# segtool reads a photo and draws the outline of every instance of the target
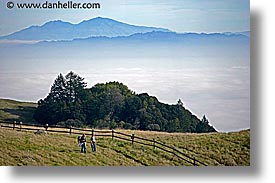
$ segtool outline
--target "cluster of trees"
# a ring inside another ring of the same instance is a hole
[[[96,128],[121,128],[128,129],[151,130],[174,132],[195,132],[199,133],[206,132],[217,132],[209,123],[205,116],[200,120],[188,110],[184,108],[183,104],[180,99],[176,105],[170,105],[159,102],[156,97],[150,96],[146,93],[136,94],[121,83],[117,82],[111,82],[103,84],[97,84],[91,88],[86,88],[87,83],[85,83],[83,78],[72,72],[69,72],[65,77],[61,74],[57,77],[52,86],[50,92],[46,98],[39,100],[37,109],[34,115],[35,120],[42,124],[71,126],[79,127],[88,126]]]

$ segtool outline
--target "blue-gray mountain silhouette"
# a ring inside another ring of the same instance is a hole
[[[142,46],[151,45],[151,46],[155,45],[156,47],[163,44],[167,46],[180,45],[193,46],[191,45],[203,46],[218,45],[223,46],[221,45],[243,44],[248,44],[250,40],[247,36],[241,34],[215,33],[205,34],[207,33],[181,33],[171,32],[155,31],[150,32],[142,33],[136,33],[129,36],[120,36],[114,37],[98,36],[86,38],[79,38],[71,40],[51,41],[43,41],[36,44],[37,45],[66,45],[70,46],[71,44],[78,45],[81,47],[87,44],[91,45],[95,45],[98,47],[105,47],[109,45],[113,46],[114,44],[119,45],[123,44],[127,45],[131,44],[137,47]]]
[[[170,30],[161,28],[141,26],[132,25],[124,23],[112,19],[106,18],[98,17],[89,20],[83,21],[78,24],[73,24],[68,22],[64,22],[60,20],[52,21],[46,23],[41,26],[32,26],[14,33],[4,36],[0,37],[0,39],[17,40],[70,40],[78,38],[85,38],[97,36],[117,37],[118,36],[128,36],[137,33],[144,33],[148,32],[157,31],[170,32]]]

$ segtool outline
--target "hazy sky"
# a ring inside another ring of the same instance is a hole
[[[130,46],[122,44],[115,47],[104,44],[101,47],[98,43],[81,46],[81,44],[47,44],[22,47],[7,47],[0,50],[0,87],[0,98],[8,98],[26,101],[36,101],[47,96],[51,85],[59,73],[65,74],[72,70],[84,78],[90,88],[97,83],[103,83],[113,81],[117,81],[121,82],[137,93],[141,93],[145,92],[158,98],[158,100],[165,103],[174,104],[180,99],[184,102],[184,106],[200,118],[205,114],[215,128],[219,131],[235,131],[250,128],[250,90],[249,43],[239,45],[238,43],[231,45],[211,44],[200,45],[177,43],[180,45],[170,44],[166,42],[165,47],[161,45],[147,46],[144,44],[130,48]]]
[[[27,51],[18,49],[14,50],[3,43],[0,52],[0,87],[0,98],[10,98],[18,100],[36,101],[46,96],[55,77],[61,72],[65,74],[72,70],[85,77],[90,87],[99,82],[117,81],[122,82],[138,93],[146,92],[157,97],[162,102],[175,104],[180,97],[184,102],[185,106],[200,118],[205,114],[218,131],[233,131],[250,128],[250,78],[249,45],[234,45],[230,47],[224,47],[215,44],[211,49],[208,44],[205,50],[201,49],[200,45],[194,48],[175,49],[169,46],[163,47],[170,55],[163,60],[158,59],[165,52],[158,49],[157,56],[145,58],[134,50],[131,56],[124,59],[120,57],[107,56],[96,58],[89,47],[86,51],[80,46],[78,51],[73,47],[68,47],[74,50],[65,50],[61,48],[44,48],[36,47]],[[85,10],[34,10],[10,9],[6,8],[7,0],[0,0],[0,35],[8,34],[33,25],[41,25],[49,21],[57,19],[73,23],[78,23],[85,20],[100,16],[114,19],[125,23],[166,28],[178,32],[232,32],[249,31],[250,23],[249,0],[130,0],[97,0],[77,0],[73,2],[101,2],[101,9]],[[13,2],[43,2],[45,1],[21,0]],[[169,52],[175,51],[175,54]]]
[[[76,0],[73,2],[98,2],[102,5],[100,9],[82,10],[69,10],[61,9],[57,10],[25,9],[24,10],[15,8],[11,9],[6,8],[7,0],[1,0],[0,5],[0,35],[4,35],[30,26],[31,25],[40,25],[48,21],[59,19],[74,23],[78,23],[84,20],[90,19],[98,16],[112,18],[127,23],[138,25],[144,25],[161,27],[170,29],[179,32],[232,32],[245,31],[249,30],[250,24],[250,17],[249,0],[166,0],[98,0],[91,1],[87,0],[82,1]],[[30,0],[15,0],[12,2],[46,2],[41,0],[36,1]],[[57,1],[49,0],[49,2],[55,2]]]

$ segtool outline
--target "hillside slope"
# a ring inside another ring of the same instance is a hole
[[[36,135],[32,132],[19,131],[2,128],[0,128],[0,166],[6,165],[19,166],[25,165],[60,166],[155,166],[159,165],[178,166],[185,166],[189,165],[176,157],[166,153],[158,149],[153,150],[153,148],[136,144],[132,145],[131,143],[105,137],[97,137],[97,153],[92,153],[88,144],[88,154],[81,154],[76,142],[76,136],[72,135],[54,134]],[[239,132],[229,133],[193,134],[151,132],[133,131],[128,131],[124,130],[123,133],[134,133],[139,136],[145,137],[150,139],[154,138],[160,141],[173,146],[191,156],[194,156],[209,165],[250,166],[250,131],[248,130]]]
[[[37,106],[37,104],[36,103],[26,102],[21,102],[8,99],[0,99],[0,122],[15,121],[26,123],[35,123],[34,119],[33,118],[33,114]]]

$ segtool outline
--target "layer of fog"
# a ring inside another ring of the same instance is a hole
[[[0,98],[8,98],[25,101],[37,101],[46,96],[54,80],[59,73],[65,74],[69,71],[73,71],[84,77],[90,88],[97,83],[103,83],[111,81],[118,81],[126,84],[129,88],[137,93],[146,92],[157,97],[162,102],[171,104],[175,104],[179,98],[183,101],[185,106],[200,118],[205,114],[215,128],[220,131],[233,131],[250,128],[250,86],[249,45],[233,46],[228,47],[219,45],[190,47],[178,46],[162,46],[153,48],[137,46],[133,49],[127,47],[119,46],[106,50],[89,46],[84,48],[77,45],[68,47],[58,46],[38,46],[32,47],[32,45],[26,48],[18,47],[6,47],[2,46],[1,50],[0,73]]]

